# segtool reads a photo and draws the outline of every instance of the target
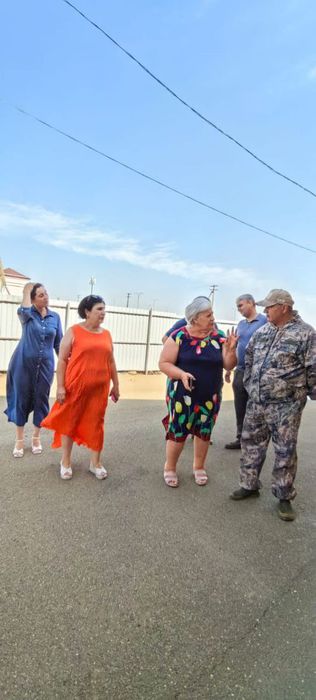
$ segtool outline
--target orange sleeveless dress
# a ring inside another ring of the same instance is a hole
[[[105,329],[99,334],[88,331],[79,325],[73,325],[72,329],[73,333],[73,344],[65,375],[66,398],[63,404],[55,403],[47,417],[42,421],[41,426],[55,431],[52,447],[57,448],[61,446],[61,435],[69,436],[79,445],[83,445],[95,451],[101,451],[104,439],[104,416],[108,400],[111,368],[110,363],[112,352],[112,341],[110,333]]]

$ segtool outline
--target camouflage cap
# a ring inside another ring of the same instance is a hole
[[[260,306],[267,307],[272,306],[278,304],[286,304],[290,306],[294,306],[294,301],[289,292],[285,290],[281,289],[272,289],[267,295],[265,299],[256,302],[256,304]]]

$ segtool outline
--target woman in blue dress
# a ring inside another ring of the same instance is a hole
[[[160,357],[159,367],[169,378],[166,397],[168,414],[163,421],[166,431],[166,461],[164,471],[164,480],[168,486],[177,487],[179,483],[176,470],[178,461],[188,434],[194,435],[194,450],[193,473],[195,481],[198,485],[206,485],[208,478],[204,467],[211,435],[220,408],[223,377],[223,368],[230,371],[236,364],[236,349],[237,337],[234,331],[226,335],[214,325],[214,317],[210,300],[205,297],[197,297],[185,308],[186,325],[174,331],[166,341]]]
[[[33,454],[40,454],[42,450],[40,439],[40,424],[49,412],[49,394],[54,372],[54,349],[57,355],[62,337],[62,329],[59,315],[48,308],[48,295],[45,287],[41,284],[28,283],[23,289],[23,301],[17,312],[22,325],[22,336],[14,352],[9,365],[7,376],[7,408],[5,412],[9,421],[16,424],[16,440],[13,452],[13,457],[23,457],[24,451],[24,427],[28,420],[29,414],[33,411],[33,423],[32,450]]]

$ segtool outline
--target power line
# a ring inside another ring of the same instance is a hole
[[[130,52],[126,49],[101,27],[97,23],[92,20],[76,6],[68,0],[61,0],[70,7],[95,28],[99,31],[117,47],[139,66],[143,70],[164,89],[183,105],[187,108],[203,121],[227,138],[253,158],[275,174],[303,190],[314,197],[316,197],[316,193],[272,166],[239,141],[208,118],[195,108],[188,103],[150,70]]]
[[[20,113],[31,118],[42,125],[89,150],[152,182],[164,188],[201,206],[211,210],[227,218],[237,222],[251,229],[262,233],[268,236],[293,246],[304,250],[316,254],[316,250],[295,242],[257,226],[217,208],[212,205],[183,192],[174,187],[167,184],[162,181],[135,168],[111,156],[76,137],[58,128],[46,121],[16,105],[6,102],[11,107]],[[1,98],[4,103],[5,101]]]

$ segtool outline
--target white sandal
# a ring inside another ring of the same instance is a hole
[[[65,480],[68,480],[72,478],[72,468],[70,465],[69,467],[65,467],[61,460],[60,465],[60,477]]]
[[[20,440],[16,440],[14,448],[12,453],[15,458],[22,458],[24,455],[24,439],[18,439]],[[22,443],[22,448],[19,448],[17,447],[18,443]]]
[[[104,466],[100,465],[99,467],[95,467],[92,463],[90,463],[89,470],[92,474],[94,474],[96,478],[101,480],[106,478],[108,475],[108,473]]]
[[[177,488],[179,485],[179,479],[177,473],[174,471],[169,471],[164,470],[163,475],[164,481],[167,486],[173,488]]]
[[[38,436],[33,436],[32,439],[32,444],[31,448],[32,452],[34,455],[41,454],[43,450],[42,446],[40,442],[40,437]],[[37,445],[34,445],[34,442],[37,441]]]
[[[205,470],[203,469],[195,469],[197,470],[193,470],[193,474],[195,482],[197,485],[202,486],[206,485],[208,482],[208,476]]]

